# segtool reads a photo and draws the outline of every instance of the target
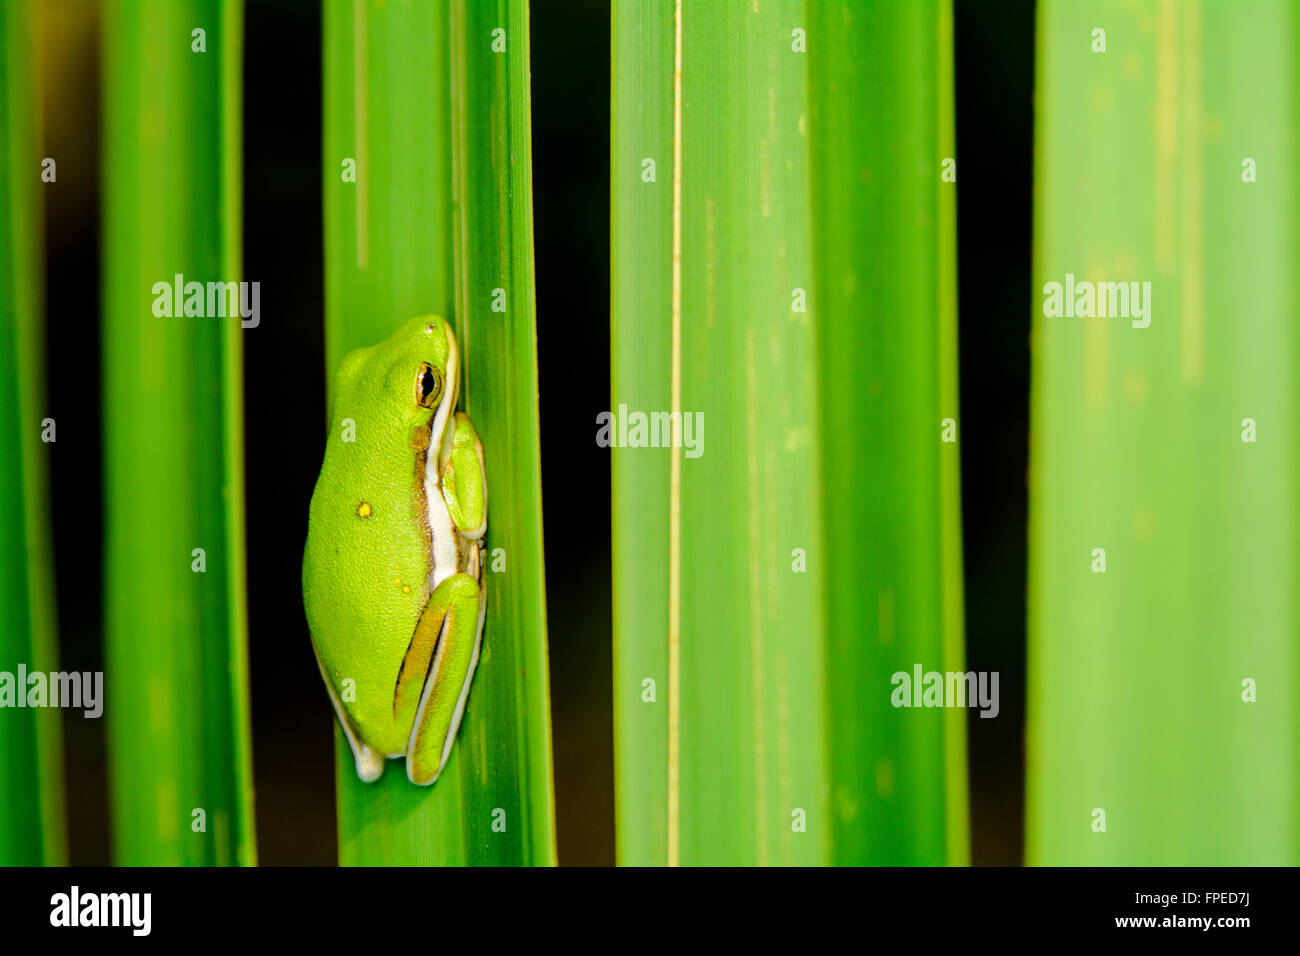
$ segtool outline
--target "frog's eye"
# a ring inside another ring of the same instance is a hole
[[[427,363],[422,363],[417,373],[415,384],[415,393],[416,403],[422,407],[429,408],[433,407],[441,395],[443,388],[443,376],[439,370]]]

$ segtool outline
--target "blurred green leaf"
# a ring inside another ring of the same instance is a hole
[[[41,251],[43,244],[37,50],[36,5],[26,0],[0,2],[0,417],[0,499],[11,503],[11,517],[0,531],[0,670],[18,681],[19,667],[47,674],[58,670],[48,492],[48,454],[56,447],[41,440],[48,411],[45,376],[44,315]],[[60,710],[6,706],[0,710],[0,866],[62,865],[66,860]],[[25,698],[29,689],[23,681],[13,689]]]
[[[619,860],[629,864],[963,863],[967,854],[963,711],[901,710],[889,704],[894,671],[958,669],[962,651],[957,445],[940,443],[940,420],[956,416],[954,184],[940,182],[941,160],[953,154],[951,23],[948,3],[678,3],[618,2],[613,9],[612,182],[612,405],[623,428],[635,413],[684,413],[681,438],[703,442],[674,451],[620,446],[613,452],[616,769]]]
[[[247,691],[242,382],[242,334],[239,317],[156,316],[154,283],[239,281],[241,276],[242,3],[237,0],[179,0],[166,5],[134,0],[109,0],[104,10],[104,166],[103,416],[105,463],[106,691],[115,858],[124,865],[252,865],[255,861]],[[206,830],[196,833],[196,809],[204,811]]]
[[[1300,579],[1296,481],[1300,399],[1297,394],[1300,159],[1297,138],[1300,11],[1286,0],[1238,4],[1195,0],[1138,4],[1090,1],[1040,4],[1030,480],[1029,684],[1027,739],[1027,860],[1052,865],[1294,865],[1300,861],[1300,750],[1295,689],[1300,683],[1296,581]],[[1041,289],[1070,275],[1077,282],[1149,282],[1146,319],[1046,317]],[[1242,700],[1247,678],[1257,684],[1253,704]],[[1246,159],[1256,163],[1256,182],[1244,182]],[[1248,419],[1255,421],[1256,441],[1243,441]],[[1093,52],[1103,27],[1106,52]]]

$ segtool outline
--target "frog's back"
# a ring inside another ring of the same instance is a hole
[[[373,399],[365,385],[389,377],[378,349],[366,349],[350,355],[341,368],[324,461],[311,503],[303,580],[308,622],[327,677],[338,690],[346,678],[355,681],[356,699],[347,706],[366,742],[385,756],[402,752],[409,728],[393,727],[393,694],[401,662],[428,597],[429,552],[420,497],[423,470],[411,441],[413,431],[429,413],[412,405]],[[355,441],[344,441],[343,420],[352,418]]]

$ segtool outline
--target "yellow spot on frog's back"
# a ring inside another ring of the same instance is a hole
[[[399,577],[393,579],[394,583],[400,586],[403,593],[409,593],[411,589],[409,585],[404,585]]]
[[[362,518],[368,518],[372,513],[371,505],[367,502],[362,502],[357,509],[357,515]]]

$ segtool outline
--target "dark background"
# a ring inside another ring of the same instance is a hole
[[[320,9],[296,0],[249,0],[245,36],[245,277],[262,281],[264,322],[244,337],[252,718],[258,852],[263,865],[335,863],[332,714],[313,662],[300,600],[300,566],[308,504],[322,452],[323,284],[320,158]],[[532,16],[533,163],[543,497],[559,859],[562,864],[610,864],[614,859],[611,657],[609,459],[584,425],[609,404],[609,7],[605,0],[534,2]],[[1031,0],[997,3],[957,0],[955,7],[962,464],[968,667],[1001,673],[1003,704],[999,720],[969,722],[973,861],[978,864],[1019,864],[1022,854],[1027,420],[1034,8]],[[98,414],[86,414],[85,397],[99,395],[98,28],[88,4],[53,0],[47,16],[44,80],[47,153],[58,160],[58,186],[46,189],[49,337],[82,342],[86,359],[76,370],[49,369],[52,406],[62,437],[52,463],[57,592],[63,669],[101,670],[101,486]],[[109,863],[104,721],[66,720],[65,725],[71,861],[79,866]]]

